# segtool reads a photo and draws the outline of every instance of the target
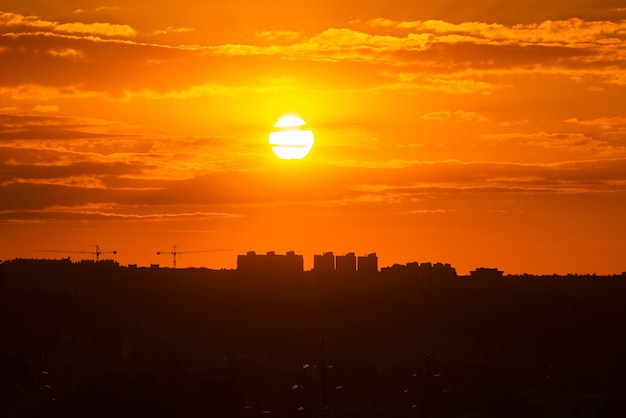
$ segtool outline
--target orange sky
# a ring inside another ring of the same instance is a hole
[[[620,273],[626,270],[626,8],[621,0],[514,1],[394,0],[379,2],[317,0],[308,4],[280,0],[179,1],[155,5],[137,1],[3,1],[0,7],[0,257],[90,257],[69,251],[117,250],[117,262],[171,265],[171,258],[155,254],[178,245],[179,252],[228,248],[233,250],[182,254],[177,265],[234,268],[238,253],[293,250],[305,256],[305,268],[311,268],[313,255],[324,251],[365,253],[378,252],[380,266],[413,261],[451,263],[461,275],[477,267],[497,267],[508,273]],[[316,135],[315,147],[304,161],[280,161],[273,155],[266,139],[276,119],[287,110],[299,113]],[[37,252],[43,249],[63,250],[68,254]]]

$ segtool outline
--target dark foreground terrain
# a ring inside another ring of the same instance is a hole
[[[277,273],[122,267],[111,261],[73,263],[68,260],[17,260],[0,264],[0,417],[545,417],[626,417],[626,277],[573,276],[480,278],[440,274],[433,270],[409,271],[400,267],[373,274],[304,273],[283,275]]]

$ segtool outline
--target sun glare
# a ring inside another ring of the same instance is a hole
[[[275,155],[280,158],[287,160],[304,158],[310,151],[314,142],[314,137],[312,131],[303,128],[306,124],[304,120],[297,115],[293,114],[282,115],[274,125],[274,131],[270,133],[269,142]]]

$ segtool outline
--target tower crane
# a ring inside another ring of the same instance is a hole
[[[226,251],[230,251],[233,249],[216,249],[202,250],[182,251],[178,251],[177,249],[177,245],[174,245],[171,251],[157,251],[157,255],[171,254],[173,258],[173,268],[176,269],[177,260],[177,256],[179,255],[193,253],[211,252]]]
[[[94,245],[95,249],[94,251],[74,251],[68,250],[70,251],[62,250],[37,250],[35,251],[42,252],[46,252],[67,253],[71,253],[90,254],[95,257],[95,261],[98,262],[100,254],[117,254],[117,251],[113,250],[114,251],[102,251],[99,246],[100,245]]]

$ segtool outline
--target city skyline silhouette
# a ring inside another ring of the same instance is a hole
[[[374,269],[373,254],[356,259],[353,254],[340,255],[330,266],[330,253],[321,254],[314,270],[303,271],[297,254],[247,253],[241,255],[238,269],[224,269],[121,266],[113,260],[17,259],[0,263],[0,322],[6,341],[0,348],[0,411],[6,416],[107,416],[155,414],[159,416],[316,416],[482,416],[617,416],[626,411],[623,392],[625,334],[624,321],[625,276],[570,275],[562,276],[505,275],[495,268],[478,268],[468,276],[458,276],[450,264],[424,262]]]
[[[237,261],[232,269],[241,270],[241,265],[247,266],[246,259],[250,260],[249,265],[257,269],[270,268],[271,262],[266,262],[262,260],[275,260],[279,263],[284,262],[291,266],[292,271],[301,272],[307,271],[330,272],[336,271],[351,272],[366,270],[378,272],[396,267],[422,263],[443,265],[452,267],[456,274],[457,269],[446,262],[428,260],[418,261],[414,259],[405,263],[393,262],[388,265],[379,265],[378,253],[374,252],[358,255],[353,251],[337,254],[333,251],[327,251],[307,257],[292,250],[286,251],[284,255],[271,250],[264,253],[250,250],[244,254],[240,254],[234,257]],[[155,267],[164,268],[171,267],[176,269],[180,257],[187,254],[196,254],[218,252],[227,252],[232,253],[234,249],[215,249],[191,250],[177,249],[181,246],[174,245],[169,251],[157,251],[156,255],[165,255],[172,256],[172,260],[168,263],[152,262],[144,266],[138,263],[128,263],[128,267]],[[84,258],[76,260],[76,254],[88,254],[92,256],[91,260],[98,261],[101,254],[116,256],[117,250],[101,250],[99,245],[94,245],[94,251],[52,250],[36,250],[41,253],[57,253],[68,256],[60,258],[64,260],[81,261],[89,260]],[[605,275],[594,272],[583,272],[569,271],[561,274],[554,272],[538,274],[528,271],[518,273],[506,273],[512,275],[523,275],[542,276],[557,275],[570,276],[574,275],[589,276],[602,276],[623,275],[626,271],[616,271]],[[503,272],[496,266],[477,265],[462,276],[469,276],[479,270],[491,270]],[[178,264],[178,268],[207,268],[215,270],[229,269],[223,266],[209,267],[202,265],[182,265]],[[19,257],[14,260],[27,260],[29,257]],[[121,264],[112,258],[107,260]],[[163,258],[156,258],[156,262]],[[372,260],[368,266],[368,259]],[[54,261],[56,258],[47,258]],[[42,259],[40,256],[34,259]]]

